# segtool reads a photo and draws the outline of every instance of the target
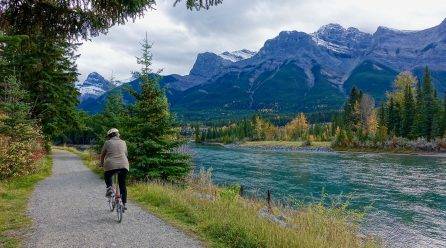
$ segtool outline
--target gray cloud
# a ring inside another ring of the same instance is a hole
[[[182,74],[188,74],[198,52],[211,51],[218,53],[228,50],[237,50],[245,48],[258,51],[266,40],[274,37],[282,30],[296,30],[308,32],[314,32],[321,26],[328,23],[338,23],[346,27],[353,26],[367,32],[373,33],[379,25],[395,28],[416,30],[431,27],[440,23],[445,17],[446,1],[434,0],[415,1],[361,0],[321,0],[317,1],[305,0],[224,0],[224,4],[206,11],[189,11],[183,6],[172,7],[173,0],[165,0],[158,3],[157,10],[147,12],[145,17],[122,26],[113,27],[107,35],[102,35],[84,43],[79,50],[81,56],[78,61],[81,82],[91,71],[96,71],[107,77],[113,73],[117,79],[129,77],[131,71],[138,69],[135,58],[139,52],[139,44],[147,31],[149,39],[153,41],[154,68],[163,68],[165,74],[175,73]]]

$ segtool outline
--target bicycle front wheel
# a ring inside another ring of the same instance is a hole
[[[121,203],[118,203],[116,207],[117,215],[118,219],[118,223],[121,223],[122,222],[123,212],[123,207]]]

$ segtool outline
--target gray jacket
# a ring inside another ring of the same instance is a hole
[[[129,171],[129,163],[127,157],[127,147],[125,142],[118,137],[113,137],[105,142],[102,149],[101,156],[105,158],[103,162],[104,162],[103,166],[105,171],[110,171],[110,170],[126,168]]]

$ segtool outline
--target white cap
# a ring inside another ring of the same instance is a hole
[[[118,129],[114,128],[113,128],[109,130],[108,129],[107,136],[113,133],[119,133]]]

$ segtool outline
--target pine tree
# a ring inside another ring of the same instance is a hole
[[[17,59],[17,53],[19,52],[19,48],[25,38],[26,37],[0,35],[0,42],[2,43],[0,49],[0,106],[1,112],[6,115],[6,119],[1,119],[4,125],[3,128],[14,129],[18,124],[29,122],[29,116],[30,106],[25,101],[29,93],[24,89],[22,84],[17,78],[17,71],[16,67]]]
[[[345,106],[344,107],[344,126],[348,129],[354,132],[355,132],[359,129],[361,125],[360,106],[360,102],[363,94],[360,90],[355,87],[353,87],[350,93],[349,99],[347,101]]]
[[[194,130],[195,142],[198,143],[202,142],[203,136],[202,134],[201,136],[200,128],[201,127],[197,124],[193,126]]]
[[[442,117],[440,133],[440,137],[446,137],[446,91],[445,93],[443,103]]]
[[[0,119],[0,133],[11,135],[16,135],[16,132],[21,132],[17,128],[23,124],[29,125],[33,123],[29,117],[30,106],[22,100],[27,95],[26,91],[22,89],[20,84],[14,76],[11,76],[0,81],[0,90],[1,94],[0,103],[0,115],[4,115]]]
[[[2,66],[1,77],[6,77],[12,73],[16,75],[17,80],[21,82],[23,89],[28,92],[27,96],[24,100],[29,104],[32,118],[40,121],[43,131],[47,138],[52,139],[76,124],[76,107],[78,103],[77,97],[78,93],[75,88],[74,84],[77,79],[76,67],[74,63],[76,56],[74,52],[76,47],[65,41],[61,41],[45,40],[43,36],[39,35],[26,36],[19,47],[13,53],[5,52],[2,56],[11,63]]]
[[[165,180],[174,180],[179,179],[187,175],[191,168],[189,156],[175,151],[183,143],[178,139],[179,134],[177,130],[172,116],[170,112],[166,96],[163,90],[159,86],[157,78],[152,75],[150,67],[151,63],[151,45],[146,37],[142,43],[142,57],[138,58],[138,62],[142,67],[141,72],[139,76],[142,82],[141,87],[141,91],[139,94],[135,93],[136,102],[132,109],[127,138],[129,150],[129,159],[132,165],[130,168],[131,176],[137,179],[152,179],[159,178]]]
[[[111,128],[118,128],[122,134],[124,131],[124,124],[128,114],[126,108],[124,104],[122,95],[118,91],[109,95],[103,111],[101,114],[102,116],[103,123],[107,130]]]
[[[402,127],[402,136],[408,138],[411,136],[411,132],[414,122],[415,108],[415,104],[413,96],[412,89],[409,85],[406,85],[404,92],[403,106]]]
[[[128,110],[124,104],[122,95],[118,92],[114,92],[108,96],[105,106],[102,112],[98,115],[94,117],[94,122],[88,125],[94,129],[96,149],[100,152],[102,146],[106,140],[104,135],[109,129],[114,128],[118,129],[122,137],[126,138],[127,132],[127,120],[129,116]]]
[[[420,137],[423,136],[422,118],[423,112],[423,92],[421,88],[421,82],[417,82],[416,95],[415,112],[414,119],[414,123],[411,132],[411,137],[415,139]]]
[[[156,4],[154,0],[114,1],[73,0],[61,1],[50,1],[12,0],[10,1],[2,1],[0,5],[0,30],[11,37],[24,36],[26,40],[17,53],[3,54],[8,61],[14,61],[6,71],[16,70],[16,78],[21,82],[23,87],[28,93],[29,98],[24,100],[30,105],[32,118],[39,120],[48,139],[54,139],[60,136],[67,130],[73,129],[77,124],[77,92],[73,84],[77,81],[77,71],[74,63],[77,57],[75,52],[79,38],[85,39],[105,32],[114,25],[123,24],[130,19],[134,19],[143,15],[146,10],[151,8]],[[213,0],[211,1],[187,1],[186,5],[190,8],[195,7],[208,7],[219,3]]]
[[[382,103],[380,109],[379,107],[379,112],[378,123],[379,127],[386,127],[387,125],[387,119],[386,104],[384,103]]]
[[[433,86],[431,80],[430,73],[428,67],[426,67],[424,74],[422,90],[421,109],[421,118],[420,122],[421,132],[422,136],[427,138],[429,141],[432,137],[433,131],[433,123],[435,112],[435,107],[434,105],[435,99]]]
[[[401,106],[397,103],[395,103],[394,97],[390,97],[388,105],[388,109],[387,114],[388,114],[387,119],[387,125],[389,132],[393,134],[394,135],[399,136],[401,132],[401,117],[400,112]]]

